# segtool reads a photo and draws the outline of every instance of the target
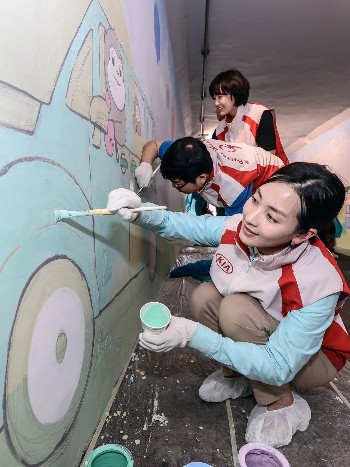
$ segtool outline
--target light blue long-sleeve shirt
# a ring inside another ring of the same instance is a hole
[[[339,294],[335,293],[299,310],[290,311],[280,322],[275,332],[271,334],[267,344],[261,345],[245,342],[236,342],[229,338],[226,338],[198,323],[196,330],[189,343],[190,347],[195,348],[209,357],[238,372],[254,380],[258,380],[273,385],[282,385],[291,381],[297,373],[308,361],[314,355],[319,351],[325,331],[331,324],[333,320],[335,307]]]
[[[196,330],[189,343],[190,347],[197,349],[209,357],[229,367],[251,379],[274,385],[282,385],[292,380],[296,374],[307,362],[320,349],[325,331],[331,324],[333,320],[335,307],[338,300],[339,294],[335,293],[319,300],[299,310],[290,311],[280,323],[265,345],[258,345],[246,342],[236,342],[230,338],[226,338],[198,323]],[[199,245],[218,246],[221,239],[226,218],[209,216],[193,216],[182,213],[174,213],[166,211],[150,211],[142,213],[135,223],[153,231],[161,236],[185,239]]]
[[[194,216],[183,213],[176,213],[168,211],[158,211],[154,210],[141,212],[139,217],[134,222],[134,223],[150,230],[165,238],[175,238],[187,240],[198,245],[209,246],[219,246],[227,217],[222,216],[215,217],[210,215]],[[147,202],[145,205],[149,205]]]

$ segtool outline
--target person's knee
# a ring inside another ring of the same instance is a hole
[[[190,303],[191,311],[193,319],[208,327],[218,333],[218,315],[220,303],[222,301],[222,297],[216,288],[212,283],[203,283],[195,289],[191,296]]]
[[[229,304],[225,303],[225,298],[221,304],[219,312],[219,326],[223,335],[230,338],[235,339],[241,334],[241,329],[240,320],[241,322],[240,310],[234,306],[232,306],[232,299]]]
[[[238,293],[227,296],[223,299],[220,305],[219,316],[219,325],[223,335],[239,341],[244,340],[249,338],[251,332],[256,333],[260,326],[258,323],[257,314],[260,314],[263,310],[262,306],[255,298],[243,293]]]
[[[304,366],[297,374],[294,378],[292,382],[296,387],[304,389],[308,389],[326,386],[337,376],[338,371],[321,349],[319,352],[310,358],[310,359]]]
[[[249,295],[242,293],[236,293],[227,296],[223,299],[220,305],[220,320],[226,321],[225,320],[238,322],[243,321],[245,323],[247,314],[249,317],[251,307],[255,305],[256,299],[252,299]]]

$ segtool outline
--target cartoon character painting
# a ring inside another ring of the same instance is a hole
[[[121,146],[125,146],[126,136],[126,128],[125,107],[126,93],[124,79],[124,70],[122,58],[120,53],[116,35],[114,29],[108,29],[105,34],[105,69],[107,89],[106,90],[106,100],[108,111],[108,130],[105,139],[107,153],[111,156],[116,148],[116,142]]]

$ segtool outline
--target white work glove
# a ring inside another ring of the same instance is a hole
[[[122,208],[118,210],[117,213],[122,219],[128,222],[133,222],[138,217],[140,213],[138,212],[134,212],[130,209],[126,208]]]
[[[146,330],[138,336],[140,344],[143,348],[157,352],[166,352],[176,347],[185,347],[192,337],[196,329],[198,323],[188,319],[179,317],[172,316],[170,324],[164,331],[159,334],[156,334]]]
[[[107,209],[113,212],[117,212],[123,219],[129,222],[133,221],[138,217],[139,213],[135,213],[130,210],[141,206],[141,198],[135,193],[133,191],[122,188],[118,188],[110,192],[108,196],[108,202],[106,208]]]
[[[146,162],[141,162],[141,164],[136,168],[135,172],[135,176],[138,184],[140,188],[146,187],[149,185],[152,178],[153,172],[152,165]]]

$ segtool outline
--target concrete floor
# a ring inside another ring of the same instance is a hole
[[[255,403],[253,396],[216,404],[207,403],[198,398],[198,389],[206,376],[214,371],[219,366],[193,349],[176,349],[164,355],[146,351],[138,346],[132,356],[117,393],[95,438],[95,447],[108,443],[120,444],[129,449],[134,459],[135,467],[182,467],[189,462],[200,461],[216,467],[226,467],[239,466],[236,453],[245,442],[244,436],[248,416]],[[350,367],[349,363],[328,387],[299,392],[309,403],[313,415],[308,430],[295,435],[290,445],[279,449],[289,461],[291,467],[337,467],[350,465]],[[167,278],[156,299],[168,306],[174,315],[189,317],[188,300],[192,290],[200,283],[192,278]],[[346,278],[350,283],[350,257],[339,255],[338,262]],[[341,316],[350,330],[350,298]],[[198,252],[193,252],[193,260],[198,260]],[[177,264],[184,264],[180,253]]]

